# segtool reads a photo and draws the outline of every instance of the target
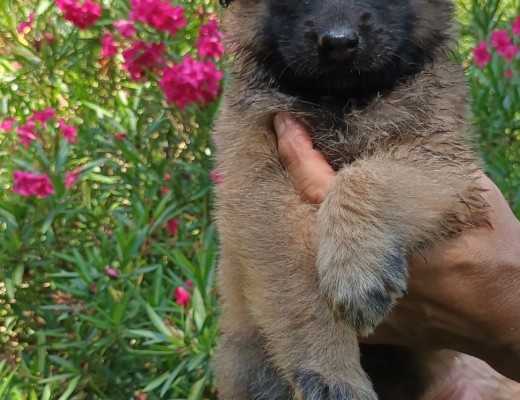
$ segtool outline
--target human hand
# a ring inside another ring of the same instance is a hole
[[[410,276],[408,293],[399,303],[395,310],[367,341],[371,343],[390,344],[426,348],[447,348],[473,355],[484,360],[503,374],[520,382],[520,286],[520,222],[515,218],[503,197],[492,181],[482,174],[481,185],[488,191],[483,194],[490,207],[489,220],[491,226],[471,229],[460,235],[410,257]],[[335,174],[322,155],[313,149],[312,142],[304,127],[283,113],[275,117],[275,126],[278,136],[278,147],[280,158],[303,198],[312,203],[320,205]]]

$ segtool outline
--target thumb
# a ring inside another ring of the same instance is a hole
[[[325,159],[322,154],[313,148],[313,143],[307,130],[303,125],[292,118],[286,113],[281,113],[275,116],[274,124],[278,139],[278,149],[280,160],[292,179],[296,187],[304,199],[315,204],[320,204],[323,200],[330,184],[335,175],[335,173]]]

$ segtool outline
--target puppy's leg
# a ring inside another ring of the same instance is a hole
[[[472,177],[475,168],[470,165],[466,167],[429,156],[413,155],[413,148],[402,159],[389,159],[387,154],[377,158],[357,162],[340,170],[319,212],[320,242],[317,261],[320,277],[320,287],[335,315],[343,319],[359,334],[369,334],[386,315],[394,303],[406,291],[407,273],[406,257],[407,252],[449,233],[459,231],[481,217],[485,208],[478,185]]]
[[[252,286],[246,285],[247,297],[253,307],[251,311],[266,337],[266,346],[276,365],[283,371],[284,375],[292,384],[296,398],[306,400],[373,400],[377,398],[365,373],[360,367],[358,343],[355,334],[342,322],[336,322],[331,312],[321,299],[316,279],[308,280],[310,270],[315,270],[314,261],[304,265],[277,265],[279,273],[264,280],[257,276]]]
[[[360,366],[358,342],[354,333],[342,322],[336,322],[332,313],[323,300],[319,291],[316,263],[316,229],[314,208],[298,201],[289,204],[295,193],[290,196],[276,196],[249,210],[250,223],[271,227],[263,238],[256,238],[256,248],[263,247],[263,251],[251,252],[251,247],[244,248],[242,255],[244,262],[244,292],[248,300],[250,312],[266,340],[266,347],[274,363],[292,385],[296,398],[306,400],[375,400],[376,396],[366,375]],[[240,239],[250,242],[246,234]]]
[[[258,334],[252,333],[252,337],[246,332],[236,332],[232,334],[224,335],[216,351],[214,363],[218,381],[219,399],[226,400],[289,400],[293,398],[290,385],[275,369],[271,362],[267,358],[263,347],[264,343]]]
[[[223,400],[288,400],[292,399],[291,389],[287,381],[283,379],[268,359],[264,348],[265,344],[257,328],[253,325],[253,321],[246,307],[246,301],[242,291],[243,287],[241,271],[243,268],[224,243],[221,250],[218,271],[219,290],[222,300],[222,315],[220,323],[222,335],[214,357],[214,368],[218,382],[219,398]]]
[[[252,174],[241,180],[240,189],[231,190],[234,180],[229,179],[218,188],[222,190],[217,217],[222,239],[230,245],[243,266],[241,279],[236,281],[236,286],[242,290],[248,302],[248,312],[265,341],[265,348],[277,370],[289,381],[297,399],[312,400],[372,400],[377,399],[370,383],[360,364],[357,337],[343,322],[337,322],[321,296],[316,265],[317,232],[315,207],[302,202],[299,196],[278,164],[251,167]]]

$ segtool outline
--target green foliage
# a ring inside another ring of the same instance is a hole
[[[504,194],[516,215],[520,217],[520,54],[510,61],[499,55],[490,43],[491,32],[505,29],[511,37],[513,43],[520,46],[520,36],[512,34],[510,26],[514,19],[520,15],[520,2],[513,0],[459,0],[462,12],[463,34],[461,57],[466,60],[471,88],[472,105],[475,127],[480,137],[481,152],[486,166],[486,170]],[[481,40],[486,42],[492,55],[491,61],[483,68],[476,65],[471,58],[471,51]]]
[[[0,122],[13,116],[21,126],[34,111],[53,106],[58,115],[44,127],[37,126],[37,138],[27,148],[20,144],[15,129],[0,132],[0,304],[1,345],[0,358],[0,399],[107,399],[212,398],[213,387],[209,361],[216,337],[216,310],[213,279],[217,243],[210,219],[211,163],[210,127],[217,105],[213,104],[204,109],[190,104],[183,110],[167,105],[152,73],[146,82],[132,82],[121,66],[122,56],[102,60],[100,39],[114,20],[128,18],[129,1],[104,1],[102,19],[94,26],[82,31],[65,20],[53,2],[42,0],[36,2],[0,1],[0,80]],[[187,54],[195,54],[194,44],[199,28],[216,9],[215,2],[195,0],[182,2],[189,25],[172,37],[141,24],[138,28],[139,37],[166,44],[169,60],[178,61]],[[14,169],[49,174],[56,194],[43,198],[23,197],[12,191]],[[78,127],[78,141],[70,143],[63,138],[55,119],[61,118]],[[189,308],[178,305],[173,293],[180,286],[192,293]],[[18,34],[17,27],[31,12],[36,14],[31,32]],[[67,188],[64,182],[67,173],[78,173],[76,182]],[[178,233],[169,231],[167,221],[179,220]],[[113,268],[118,276],[107,274],[106,268]],[[191,290],[184,281],[189,280],[193,286]]]

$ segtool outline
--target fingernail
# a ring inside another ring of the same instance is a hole
[[[283,113],[282,113],[275,115],[274,121],[274,125],[277,135],[282,135],[285,133],[287,124],[287,114]]]

